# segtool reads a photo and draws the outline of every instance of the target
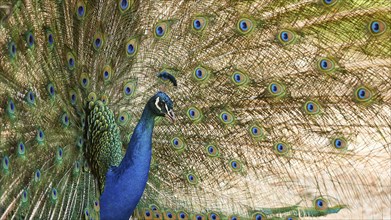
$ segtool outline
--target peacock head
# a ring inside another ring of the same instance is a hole
[[[160,91],[152,97],[148,102],[148,105],[151,110],[154,114],[158,116],[166,117],[172,122],[176,121],[175,120],[175,115],[173,111],[173,103],[169,96],[165,93]]]

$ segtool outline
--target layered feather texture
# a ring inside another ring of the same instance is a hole
[[[58,219],[99,218],[99,199],[103,177],[109,165],[117,165],[121,158],[121,151],[112,151],[114,143],[121,142],[124,151],[147,100],[159,89],[164,89],[174,102],[178,122],[174,125],[163,119],[157,119],[153,136],[153,152],[148,184],[134,216],[143,219],[262,219],[267,218],[292,219],[323,216],[331,218],[390,218],[391,170],[390,148],[391,142],[391,83],[390,2],[386,0],[366,1],[361,0],[225,1],[74,1],[24,1],[1,2],[0,51],[0,165],[0,218]],[[116,124],[112,131],[119,132],[119,139],[102,139],[98,148],[104,155],[98,158],[91,158],[85,149],[96,149],[86,127],[88,102],[99,100],[106,106],[104,115],[109,122],[92,120],[88,125]],[[174,88],[165,76],[164,72],[174,75],[178,85]]]

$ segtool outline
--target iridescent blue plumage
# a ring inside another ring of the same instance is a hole
[[[150,99],[146,105],[139,121],[127,146],[127,150],[125,155],[118,167],[111,167],[106,174],[105,186],[102,194],[100,200],[101,207],[100,212],[101,219],[128,219],[132,214],[142,195],[147,182],[152,152],[152,134],[156,117],[161,116],[166,116],[171,119],[174,119],[173,111],[173,103],[168,95],[162,92],[159,92]]]

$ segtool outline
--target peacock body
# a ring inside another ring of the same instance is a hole
[[[335,219],[391,219],[391,153],[391,44],[390,40],[391,4],[388,0],[330,0],[166,1],[110,0],[106,1],[58,0],[3,0],[0,4],[1,23],[0,28],[0,219],[129,219],[130,215],[139,219],[302,219],[317,217]],[[176,124],[169,121],[174,117],[176,113]]]

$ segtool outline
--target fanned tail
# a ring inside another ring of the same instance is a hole
[[[389,216],[390,170],[390,122],[391,82],[390,78],[391,52],[389,21],[390,3],[385,1],[274,1],[216,2],[211,1],[194,3],[182,2],[161,2],[153,8],[160,16],[154,27],[158,31],[159,24],[167,22],[167,35],[156,39],[153,46],[160,49],[152,52],[161,64],[160,72],[169,71],[178,78],[178,87],[171,94],[176,104],[178,123],[174,126],[162,123],[155,130],[153,161],[148,184],[137,213],[140,218],[197,219],[230,219],[267,217],[284,219],[311,216],[323,216],[334,213],[330,218],[373,217],[385,218]]]
[[[99,199],[106,170],[120,161],[121,142],[126,146],[147,99],[160,88],[164,88],[175,103],[174,109],[178,119],[175,125],[158,118],[153,137],[153,158],[147,187],[134,215],[142,219],[260,219],[271,218],[282,219],[325,216],[332,218],[366,217],[389,218],[391,188],[390,183],[391,83],[390,4],[387,0],[365,1],[361,0],[267,1],[165,1],[153,2],[121,0],[117,1],[26,1],[1,4],[0,49],[0,155],[1,161],[0,218],[77,219],[83,217],[99,218]],[[108,131],[112,139],[97,138],[99,144],[93,145],[91,135],[99,136]],[[95,105],[100,106],[92,115],[86,110]],[[170,86],[171,76],[175,76],[177,87]]]

